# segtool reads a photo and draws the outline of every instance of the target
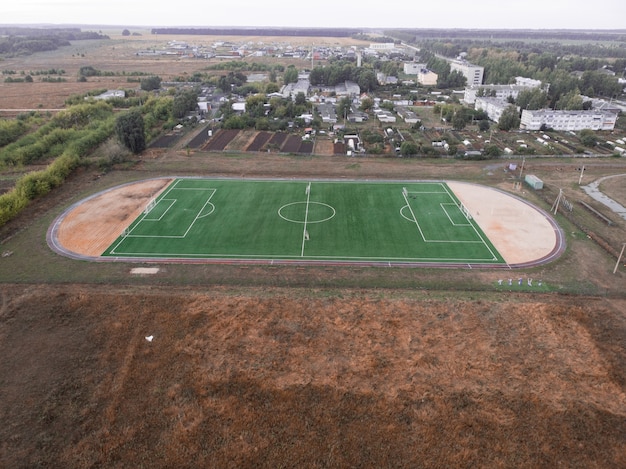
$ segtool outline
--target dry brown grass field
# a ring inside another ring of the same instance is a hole
[[[539,268],[515,271],[247,266],[101,263],[77,261],[54,254],[45,243],[46,229],[65,208],[92,194],[129,181],[176,175],[272,177],[461,179],[513,191],[513,175],[505,171],[503,162],[441,162],[388,158],[304,157],[186,152],[173,149],[146,155],[136,165],[101,174],[82,167],[63,186],[30,206],[0,231],[0,468],[190,467],[381,467],[614,468],[626,466],[626,270],[612,271],[616,260],[561,214],[556,217],[567,234],[568,250],[559,260]],[[524,188],[515,194],[549,210],[557,186],[574,202],[585,197],[578,187],[577,161],[531,161],[525,169],[547,182],[544,196]],[[592,228],[617,246],[626,241],[624,222],[609,228],[576,208],[576,222]],[[586,162],[585,181],[626,172],[626,164],[617,158]],[[498,288],[497,280],[508,277],[542,279],[550,288],[541,292],[526,288]],[[601,187],[625,205],[623,178],[614,178]],[[2,68],[27,69],[44,57],[30,57],[22,65],[1,63]],[[155,275],[132,274],[134,267],[158,267]],[[165,66],[173,74],[189,63],[181,60]],[[129,59],[124,70],[139,69],[141,62]]]

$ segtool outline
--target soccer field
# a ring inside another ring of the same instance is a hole
[[[111,257],[177,259],[215,259],[285,261],[420,263],[475,264],[505,264],[504,260],[444,182],[412,182],[252,180],[182,178],[174,180],[164,192],[147,206],[145,210],[102,255]]]

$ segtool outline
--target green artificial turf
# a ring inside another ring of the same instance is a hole
[[[237,259],[409,262],[476,263],[499,264],[505,262],[477,225],[463,214],[457,199],[447,185],[441,182],[381,182],[207,179],[186,178],[175,180],[155,201],[154,207],[137,218],[129,227],[105,252],[103,256],[155,258],[214,258]]]

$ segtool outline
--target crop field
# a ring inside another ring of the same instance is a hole
[[[134,258],[249,259],[275,261],[292,261],[475,264],[504,264],[503,259],[448,186],[442,182],[362,182],[342,181],[199,179],[175,179],[161,195],[149,203],[143,212],[105,252],[104,256]]]

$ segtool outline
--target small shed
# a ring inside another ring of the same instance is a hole
[[[543,187],[543,181],[536,176],[534,175],[530,175],[530,174],[525,176],[525,182],[531,187],[536,190],[542,189]]]

